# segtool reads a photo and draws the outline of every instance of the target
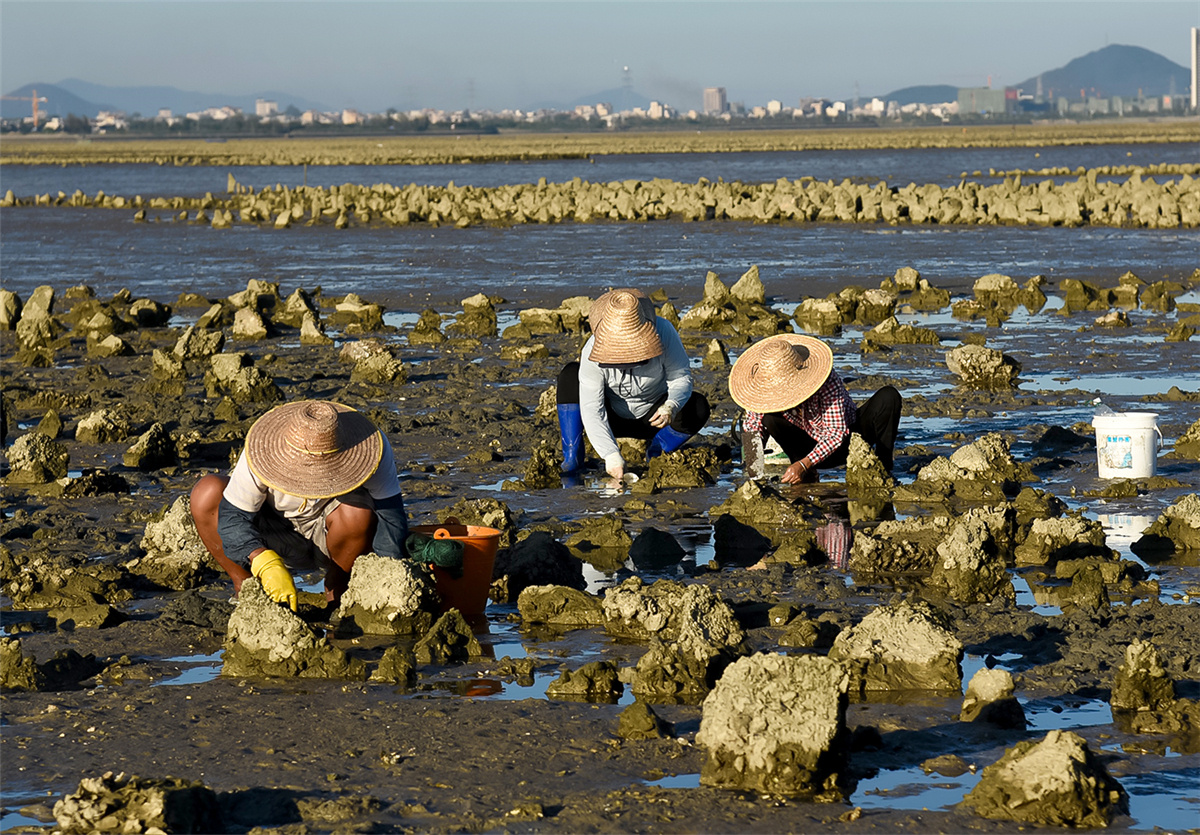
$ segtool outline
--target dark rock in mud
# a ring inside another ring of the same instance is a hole
[[[26,553],[18,563],[6,550],[0,549],[0,575],[3,579],[3,593],[8,596],[16,609],[45,609],[59,607],[83,606],[98,603],[116,604],[130,600],[133,596],[127,577],[122,570],[112,565],[95,562],[74,562],[65,558]]]
[[[1136,640],[1126,648],[1124,661],[1117,671],[1111,689],[1110,703],[1115,710],[1136,711],[1156,711],[1169,709],[1176,699],[1175,684],[1165,668],[1161,654],[1151,642]]]
[[[625,708],[618,717],[618,728],[617,733],[622,739],[634,741],[640,740],[668,738],[674,736],[674,726],[662,719],[651,706],[640,700],[636,700]]]
[[[129,422],[116,410],[108,408],[100,408],[90,413],[78,421],[75,432],[75,440],[80,443],[99,444],[117,442],[121,441],[128,437],[131,428]]]
[[[1014,684],[1011,674],[1004,670],[983,668],[975,673],[968,684],[960,714],[960,721],[986,723],[1003,729],[1024,730],[1027,724],[1023,709],[1014,694]]]
[[[57,826],[64,835],[79,835],[96,832],[150,833],[157,832],[225,832],[226,828],[216,793],[201,783],[174,778],[150,779],[107,772],[99,778],[83,778],[76,791],[55,803],[53,812]]]
[[[179,338],[173,348],[172,352],[178,359],[186,361],[207,359],[217,354],[222,350],[225,340],[224,334],[218,330],[212,331],[203,329],[198,326],[189,326]]]
[[[1117,815],[1128,813],[1128,797],[1118,782],[1112,778],[1082,737],[1068,731],[1053,730],[1043,740],[1021,742],[1009,750],[995,763],[985,768],[977,785],[962,801],[961,806],[985,818],[1040,824],[1081,827],[1107,827]]]
[[[1037,565],[1052,565],[1061,560],[1078,559],[1090,556],[1099,556],[1109,559],[1115,558],[1117,554],[1106,546],[1106,537],[1102,526],[1098,521],[1089,519],[1080,511],[1075,511],[1058,518],[1035,519],[1025,539],[1015,550],[1016,563],[1020,566]]]
[[[1200,551],[1200,494],[1191,493],[1184,496],[1170,506],[1148,527],[1144,530],[1141,537],[1132,543],[1131,550],[1140,557],[1152,559],[1161,559],[1173,553]]]
[[[62,433],[64,426],[62,419],[56,411],[52,409],[45,413],[37,425],[34,431],[47,437],[53,440],[58,440]]]
[[[704,368],[717,370],[729,367],[728,346],[719,340],[713,338],[706,347],[704,355],[701,363]]]
[[[851,433],[846,465],[846,485],[848,493],[855,496],[889,494],[896,483],[868,443],[857,433]]]
[[[226,633],[228,621],[234,610],[234,605],[225,600],[208,599],[195,590],[191,590],[175,597],[164,608],[160,616],[165,623],[176,625],[183,628],[194,628],[217,634]]]
[[[1028,464],[1017,463],[1011,454],[1008,441],[998,433],[988,433],[975,442],[961,447],[948,457],[940,456],[920,470],[913,484],[897,486],[895,493],[896,501],[941,501],[953,496],[967,501],[980,502],[1003,502],[1007,495],[1017,492],[1020,483],[1037,480]]]
[[[803,796],[828,801],[840,799],[848,736],[845,721],[849,677],[844,669],[820,656],[788,656],[761,654],[739,660],[728,668],[704,703],[701,725],[695,741],[709,751],[700,776],[703,785],[789,796]]]
[[[731,608],[706,586],[684,586],[680,594],[672,595],[674,584],[662,586],[663,596],[639,595],[633,581],[626,581],[619,593],[605,596],[605,614],[610,617],[610,624],[616,631],[637,632],[629,624],[634,620],[642,630],[653,635],[652,647],[639,661],[633,676],[633,692],[644,700],[655,702],[691,701],[707,692],[728,663],[745,652],[746,637]],[[669,581],[658,581],[655,586]]]
[[[454,661],[465,661],[482,657],[483,652],[480,644],[462,615],[457,609],[451,609],[444,613],[425,635],[421,637],[414,647],[413,651],[416,661],[421,664],[432,665],[444,665]]]
[[[708,446],[687,446],[673,452],[657,456],[649,461],[645,477],[633,484],[632,493],[645,494],[667,489],[684,489],[708,486],[714,484],[721,471],[721,461],[716,451]]]
[[[390,352],[383,353],[374,353],[362,359],[355,363],[351,375],[351,382],[359,382],[380,385],[399,385],[405,383],[408,377],[408,369],[402,361],[393,357]]]
[[[447,326],[447,331],[467,336],[486,337],[494,337],[498,335],[497,318],[495,308],[490,298],[482,293],[479,293],[461,301],[463,312],[454,322]]]
[[[678,564],[687,554],[671,533],[649,526],[636,536],[629,547],[629,557],[639,570],[655,570]]]
[[[952,525],[951,518],[944,516],[925,517],[913,516],[903,520],[885,520],[870,531],[856,531],[847,567],[856,574],[888,574],[896,572],[930,571],[937,560],[937,547],[946,536]]]
[[[365,302],[355,293],[348,293],[342,300],[334,305],[334,311],[328,318],[330,323],[343,327],[347,333],[360,333],[380,330],[383,325],[383,307],[378,304]]]
[[[1087,566],[1076,572],[1072,577],[1069,593],[1070,599],[1073,604],[1090,610],[1107,609],[1111,604],[1104,581],[1103,573],[1097,568],[1093,566]]]
[[[494,573],[495,581],[492,587],[492,599],[498,602],[510,602],[517,599],[526,587],[541,585],[560,585],[581,590],[586,588],[582,564],[566,546],[556,540],[549,532],[535,531],[515,545],[498,553]]]
[[[411,652],[399,646],[393,646],[386,649],[377,667],[370,675],[369,681],[385,683],[407,687],[413,687],[419,678],[415,668],[415,660]]]
[[[419,319],[407,336],[409,346],[430,345],[439,345],[446,341],[446,337],[441,331],[441,317],[434,309],[425,309],[420,315]]]
[[[678,634],[678,603],[684,588],[682,584],[671,580],[658,580],[648,586],[639,576],[624,580],[620,585],[605,590],[602,606],[606,629],[615,634],[630,638],[644,640],[654,635],[664,635],[672,637]]]
[[[1032,445],[1033,455],[1053,457],[1065,453],[1083,450],[1089,450],[1095,447],[1095,439],[1077,433],[1069,429],[1057,426],[1049,426]]]
[[[941,340],[935,331],[909,324],[902,324],[893,316],[889,316],[863,335],[862,349],[865,353],[880,346],[911,345],[939,345]]]
[[[779,645],[783,647],[811,649],[829,649],[841,630],[836,623],[820,618],[815,620],[802,613],[789,620],[778,640]]]
[[[332,645],[289,609],[270,600],[256,579],[250,578],[242,583],[236,607],[229,620],[224,645],[223,676],[256,678],[287,677],[366,680],[367,674],[364,662],[346,655],[344,651]]]
[[[165,588],[181,591],[197,587],[214,573],[214,562],[200,538],[190,511],[190,497],[181,496],[157,518],[147,522],[141,544],[145,554],[125,564],[126,570]]]
[[[16,638],[0,637],[0,689],[7,691],[35,691],[47,689],[47,679],[44,673],[38,666],[33,656],[25,656],[22,651],[20,640]]]
[[[21,314],[22,302],[18,295],[9,290],[0,288],[0,330],[9,331],[14,330]]]
[[[236,310],[231,332],[234,339],[250,341],[266,339],[269,333],[267,325],[259,311],[249,308],[240,308]]]
[[[582,628],[603,625],[605,620],[602,605],[599,599],[579,589],[556,585],[527,586],[521,591],[517,603],[520,614],[524,623],[542,623],[559,626]]]
[[[965,514],[957,518],[943,541],[936,546],[938,557],[929,580],[931,586],[941,590],[960,603],[986,603],[999,599],[1012,604],[1016,601],[1015,590],[1007,570],[1004,547],[994,533],[1006,529],[1003,509],[973,508]]]
[[[147,472],[178,464],[179,460],[176,445],[163,424],[155,421],[123,454],[123,464],[127,467]]]
[[[830,660],[844,662],[851,675],[851,691],[863,694],[869,691],[901,691],[905,690],[960,691],[963,645],[952,633],[943,616],[924,603],[905,602],[878,607],[856,625],[840,632],[829,653]]]
[[[1015,387],[1022,367],[1018,361],[998,350],[979,345],[967,344],[954,348],[946,354],[945,361],[948,368],[961,379],[961,384],[967,387],[989,390],[1006,390]]]
[[[82,628],[104,629],[118,625],[129,618],[107,602],[90,602],[66,607],[53,607],[47,610],[47,615],[55,623],[56,629],[71,630]]]
[[[69,461],[69,453],[66,446],[36,431],[19,437],[6,451],[10,470],[5,480],[8,484],[19,485],[32,485],[45,484],[67,476]]]
[[[619,679],[617,665],[611,661],[595,661],[584,665],[578,669],[564,671],[561,676],[547,686],[547,695],[551,698],[611,704],[615,704],[624,691],[624,686]]]
[[[213,399],[226,395],[237,403],[274,403],[283,399],[282,393],[271,376],[255,366],[249,354],[242,352],[214,354],[210,359],[210,368],[205,374],[204,379],[207,395]]]
[[[347,589],[342,597],[336,615],[338,634],[419,635],[429,628],[438,600],[434,579],[424,567],[407,559],[397,559],[372,553],[358,557],[354,564]]]
[[[815,535],[812,524],[805,514],[804,509],[786,498],[774,486],[754,480],[747,480],[721,505],[710,508],[709,514],[715,523],[721,515],[730,515],[743,524],[758,530],[776,546],[781,544],[789,537],[812,537],[815,547]]]

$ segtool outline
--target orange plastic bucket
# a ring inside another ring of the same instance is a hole
[[[438,592],[442,600],[441,612],[456,608],[466,617],[481,615],[486,608],[501,531],[489,527],[448,523],[439,525],[422,525],[410,526],[410,532],[420,533],[439,539],[451,539],[463,543],[463,574],[461,578],[455,578],[438,566],[433,567]]]

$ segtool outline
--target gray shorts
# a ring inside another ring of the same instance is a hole
[[[263,537],[265,545],[279,554],[288,568],[295,571],[328,570],[332,562],[329,555],[326,539],[327,533],[326,523],[330,514],[344,503],[357,507],[374,508],[374,500],[365,489],[359,488],[347,494],[328,500],[318,514],[303,521],[289,519],[273,508],[265,505],[254,517],[254,526]]]

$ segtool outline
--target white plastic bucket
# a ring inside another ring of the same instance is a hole
[[[1092,422],[1096,433],[1099,478],[1108,479],[1132,479],[1153,477],[1156,473],[1157,454],[1162,445],[1162,436],[1157,425],[1157,413],[1145,412],[1117,412],[1111,414],[1095,415]]]

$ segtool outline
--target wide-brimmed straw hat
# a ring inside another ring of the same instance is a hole
[[[606,308],[595,329],[590,359],[599,364],[623,365],[641,362],[661,355],[664,349],[656,330],[654,316],[646,316],[642,303],[634,293],[628,290],[621,289],[607,292]]]
[[[272,409],[253,424],[246,437],[245,450],[250,470],[269,487],[300,498],[320,499],[343,495],[360,486],[377,470],[382,456],[383,444],[381,433],[368,418],[350,407],[326,401],[309,400],[286,404]]]
[[[613,293],[620,292],[630,293],[637,299],[641,310],[646,319],[653,322],[656,318],[656,311],[654,303],[642,290],[634,288],[616,288],[603,294],[594,301],[589,309],[588,320],[590,329],[594,332],[607,312]]]
[[[735,362],[729,377],[729,390],[734,401],[743,409],[760,413],[782,412],[795,407],[813,395],[827,381],[832,369],[832,351],[825,343],[814,337],[797,334],[781,334],[764,339],[748,348]]]

